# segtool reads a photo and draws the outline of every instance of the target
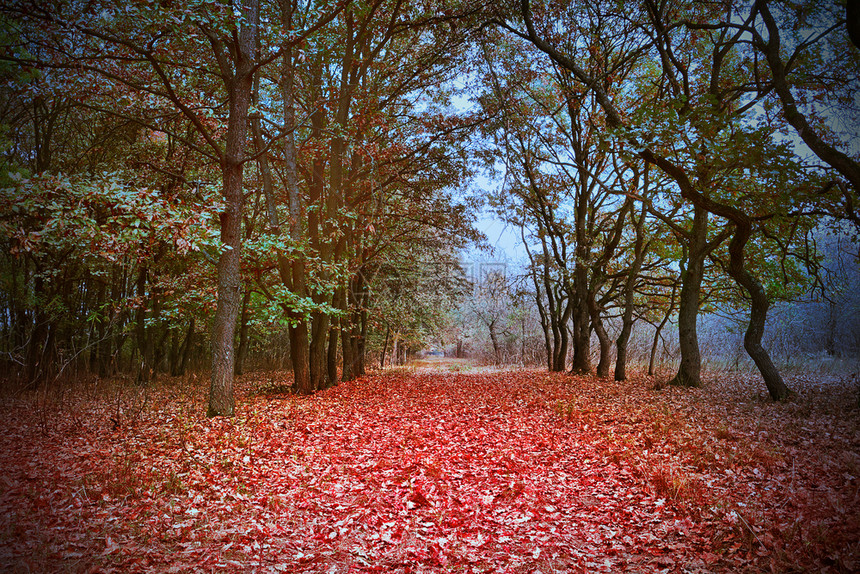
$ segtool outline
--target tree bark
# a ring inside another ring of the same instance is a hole
[[[599,308],[592,293],[589,296],[589,309],[591,317],[591,324],[598,339],[600,352],[598,364],[596,370],[596,375],[600,378],[605,378],[609,376],[609,372],[611,361],[611,340],[603,324]]]
[[[767,314],[770,303],[764,288],[754,276],[745,269],[744,260],[744,249],[751,235],[751,220],[738,212],[733,219],[737,227],[729,247],[730,258],[729,273],[749,294],[751,299],[750,319],[744,338],[744,347],[760,371],[771,398],[775,401],[785,400],[791,393],[762,343]]]
[[[574,303],[573,322],[573,345],[574,349],[573,362],[571,372],[574,374],[588,374],[592,370],[590,354],[590,348],[591,328],[590,317],[585,297],[578,292],[574,292],[570,297]]]
[[[327,354],[327,374],[326,385],[333,386],[339,382],[338,369],[338,341],[339,327],[336,321],[332,320],[329,330],[329,340]]]
[[[690,233],[686,264],[681,261],[681,288],[679,300],[679,342],[681,357],[678,372],[669,384],[686,387],[698,387],[702,386],[701,375],[701,355],[697,335],[697,321],[699,313],[701,285],[704,274],[704,264],[707,253],[706,247],[707,243],[708,213],[704,208],[694,207],[693,225]]]
[[[645,250],[644,243],[644,226],[646,218],[647,205],[643,202],[640,218],[636,225],[635,230],[634,259],[631,266],[628,270],[624,288],[624,310],[622,316],[622,328],[616,343],[616,362],[614,374],[615,381],[622,381],[627,379],[626,370],[628,345],[629,339],[632,333],[633,323],[634,301],[636,284],[644,259]],[[646,169],[646,180],[645,184],[647,189],[647,166]]]
[[[494,319],[488,323],[488,328],[494,353],[494,360],[497,365],[502,363],[502,359],[496,331],[496,320]]]
[[[241,228],[244,205],[243,180],[245,142],[248,124],[248,112],[250,104],[255,70],[253,59],[256,43],[259,2],[255,0],[248,0],[244,5],[246,21],[241,27],[232,53],[236,73],[224,78],[228,88],[229,110],[225,150],[221,160],[222,182],[222,192],[225,202],[225,210],[220,214],[221,226],[221,240],[225,248],[219,259],[217,267],[217,302],[212,331],[212,369],[207,416],[233,416],[235,407],[233,393],[235,331],[240,303],[241,248],[242,244]]]

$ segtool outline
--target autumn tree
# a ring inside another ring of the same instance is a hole
[[[264,148],[262,136],[258,161],[268,200],[268,228],[277,234],[287,218],[289,232],[279,240],[277,266],[290,321],[292,356],[297,391],[307,393],[362,373],[374,281],[389,251],[402,241],[417,241],[440,232],[448,233],[454,242],[472,235],[464,210],[445,188],[457,186],[465,172],[461,149],[469,121],[442,105],[470,28],[449,25],[464,14],[454,3],[422,6],[399,2],[377,2],[346,7],[325,33],[309,39],[302,52],[285,50],[281,70],[297,70],[294,80],[290,74],[267,76],[259,99],[266,118],[278,108],[285,110],[286,124],[294,126],[284,145]],[[307,16],[295,11],[284,13],[285,22],[300,21]],[[295,65],[300,56],[308,65]],[[261,121],[260,134],[268,131]],[[343,359],[338,373],[338,353]]]
[[[104,3],[97,6],[68,5],[60,9],[25,2],[8,4],[3,11],[15,25],[17,33],[3,54],[5,60],[39,69],[72,72],[123,92],[134,102],[122,107],[104,105],[103,112],[124,116],[138,125],[176,137],[219,168],[224,203],[220,218],[222,250],[218,260],[218,303],[212,330],[213,355],[209,415],[231,415],[233,411],[232,384],[235,358],[234,351],[235,328],[240,304],[241,229],[245,197],[242,180],[245,164],[253,155],[248,152],[247,132],[254,79],[261,67],[279,57],[282,45],[258,48],[261,3],[252,0],[237,9],[208,3],[196,3],[179,6]],[[337,7],[323,10],[324,16],[315,23],[318,28],[337,13]],[[175,131],[176,117],[192,128],[184,133]],[[183,50],[190,64],[179,62],[172,55]],[[285,36],[283,43],[298,43],[304,35]],[[141,101],[153,102],[146,106],[135,105]]]
[[[732,227],[727,272],[750,296],[751,314],[744,345],[757,364],[773,399],[782,399],[789,393],[761,342],[770,297],[750,268],[752,263],[747,250],[758,221],[769,219],[773,214],[760,212],[762,205],[746,195],[737,198],[739,187],[750,181],[749,173],[778,181],[766,189],[795,190],[798,184],[784,178],[797,176],[795,171],[774,172],[770,166],[786,159],[784,148],[772,143],[777,124],[755,128],[749,122],[750,111],[768,90],[746,74],[753,56],[743,50],[743,33],[730,21],[735,7],[695,7],[690,11],[665,3],[646,2],[625,15],[625,21],[639,21],[642,32],[637,38],[640,54],[647,54],[661,69],[653,93],[663,104],[657,108],[652,101],[632,114],[623,113],[605,82],[605,70],[590,70],[577,47],[560,43],[550,30],[559,24],[543,5],[534,9],[527,0],[518,4],[515,18],[497,20],[502,27],[533,44],[593,95],[605,114],[608,127],[642,159],[660,169],[675,182],[678,194],[697,210],[723,218]],[[754,14],[740,12],[740,18],[749,24]],[[717,26],[698,24],[716,19],[725,23]],[[772,207],[786,201],[775,198]],[[658,112],[658,123],[652,120],[654,112]]]
[[[491,49],[485,48],[489,65],[488,83],[492,92],[484,98],[485,109],[497,115],[485,128],[504,149],[499,155],[487,154],[491,162],[505,162],[507,186],[496,200],[497,208],[511,223],[531,229],[537,252],[528,249],[539,312],[543,318],[550,369],[563,370],[567,356],[568,322],[572,324],[573,372],[586,373],[591,371],[590,345],[592,334],[596,334],[600,349],[597,370],[599,376],[609,375],[612,343],[606,324],[609,310],[618,306],[622,275],[616,271],[630,214],[639,193],[639,177],[612,167],[629,164],[606,141],[602,114],[590,93],[577,89],[564,70],[554,66],[543,67],[521,61],[517,72],[503,76],[493,66],[494,50],[505,55],[498,57],[506,62],[517,59],[516,50],[502,39]],[[628,55],[622,46],[609,65],[620,79],[630,72]],[[639,270],[632,272],[627,335],[632,324],[632,294]],[[590,14],[595,27],[604,26],[597,14]],[[640,245],[638,266],[645,254]],[[632,187],[624,180],[633,177]]]
[[[840,187],[840,194],[820,197],[826,203],[822,212],[860,225],[860,216],[857,212],[860,189],[860,161],[856,150],[843,144],[856,138],[857,107],[852,94],[857,94],[860,53],[858,46],[858,16],[860,9],[853,0],[846,2],[845,20],[837,5],[822,6],[816,3],[802,3],[796,7],[779,2],[760,1],[754,2],[751,19],[746,21],[741,29],[752,35],[754,47],[766,63],[766,70],[761,71],[785,120],[814,154],[839,176],[833,183]],[[846,129],[837,128],[842,123]]]

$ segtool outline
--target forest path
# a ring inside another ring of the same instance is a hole
[[[795,515],[806,517],[795,538],[807,555],[789,554],[778,533],[785,516],[768,517],[750,505],[760,497],[766,505],[790,463],[757,449],[746,427],[730,427],[729,407],[711,402],[703,391],[648,391],[646,380],[621,383],[527,371],[453,373],[394,371],[343,384],[310,397],[259,394],[266,381],[247,376],[240,382],[238,414],[234,419],[206,419],[204,383],[168,384],[147,391],[146,401],[126,388],[113,398],[55,404],[19,401],[3,405],[4,432],[0,436],[0,566],[3,571],[63,571],[394,572],[754,572],[800,558],[850,567],[857,551],[844,544],[856,533],[858,506],[851,506],[851,482],[832,490],[826,511],[831,523],[817,522],[808,499]],[[792,488],[828,485],[819,468],[791,471]],[[795,500],[781,500],[779,512],[794,512]],[[816,531],[830,546],[810,546]],[[767,412],[748,422],[760,431]]]
[[[408,363],[407,368],[413,368],[441,372],[451,372],[468,371],[481,366],[475,359],[434,356],[430,355],[420,359],[413,360]]]

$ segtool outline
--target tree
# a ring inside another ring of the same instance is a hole
[[[217,250],[217,235],[214,229],[216,202],[185,206],[150,188],[134,187],[114,178],[83,177],[69,178],[45,174],[31,178],[12,177],[14,183],[0,192],[0,205],[5,216],[0,224],[0,241],[9,260],[4,262],[4,292],[9,295],[4,307],[16,323],[8,325],[7,350],[12,357],[20,354],[25,385],[32,387],[53,378],[88,352],[98,371],[106,375],[113,348],[119,353],[124,330],[132,327],[132,314],[137,351],[141,358],[137,374],[144,383],[157,353],[163,347],[167,331],[161,323],[165,315],[176,313],[195,294],[191,288],[178,293],[170,288],[169,269],[165,267],[164,254],[169,251],[188,261]],[[160,333],[160,342],[155,341],[155,331]]]
[[[641,40],[641,53],[650,52],[662,68],[661,78],[668,86],[655,92],[658,97],[667,96],[673,107],[665,106],[661,109],[675,109],[678,118],[692,127],[699,141],[689,141],[686,131],[673,130],[673,140],[687,142],[686,157],[671,158],[669,154],[680,151],[672,143],[652,139],[653,127],[645,123],[643,114],[621,114],[605,84],[606,70],[588,71],[575,54],[576,48],[567,53],[545,27],[550,17],[543,7],[534,13],[528,0],[522,0],[516,13],[523,27],[502,18],[495,20],[498,24],[536,46],[592,93],[604,112],[608,126],[644,160],[655,165],[674,180],[681,197],[699,210],[725,218],[733,225],[728,274],[749,293],[752,310],[744,346],[756,362],[772,397],[776,399],[786,398],[788,391],[760,343],[768,305],[768,296],[747,266],[745,251],[753,230],[753,222],[768,215],[751,215],[731,199],[732,191],[713,185],[718,182],[737,182],[740,166],[747,170],[756,166],[743,161],[743,151],[716,144],[731,134],[744,133],[743,143],[767,143],[774,131],[750,129],[744,122],[747,113],[764,95],[757,84],[747,82],[741,71],[749,67],[740,51],[742,33],[723,15],[725,24],[714,26],[702,25],[697,22],[715,17],[704,8],[682,15],[666,3],[646,2],[642,14],[643,29],[649,34]],[[687,60],[678,57],[681,49],[705,55],[709,58],[709,66],[690,67]],[[734,150],[731,163],[716,160],[727,150]],[[744,21],[748,26],[755,14],[747,14]],[[704,29],[717,31],[712,35],[699,33]],[[776,151],[777,147],[765,145],[767,151]]]
[[[548,354],[552,356],[551,369],[563,369],[567,354],[568,320],[573,324],[573,372],[586,373],[591,371],[590,344],[592,333],[596,334],[601,349],[597,369],[599,376],[608,376],[611,357],[611,341],[604,321],[618,294],[618,274],[610,271],[620,254],[618,250],[637,193],[622,181],[624,173],[610,169],[618,151],[609,149],[601,114],[590,94],[577,88],[562,69],[522,63],[524,70],[503,79],[493,65],[490,47],[485,49],[489,65],[488,81],[493,93],[485,98],[485,105],[489,111],[498,109],[498,121],[488,123],[487,131],[495,130],[494,139],[504,142],[504,158],[509,186],[495,202],[511,222],[523,226],[537,226],[533,237],[541,243],[544,286],[536,285],[536,294],[546,295],[549,312],[537,301],[543,312]],[[607,53],[607,64],[621,81],[631,70],[625,50],[620,49],[615,53]],[[557,296],[550,280],[550,268],[557,270],[562,296]],[[597,29],[605,26],[599,15],[592,12],[583,14]],[[519,57],[511,46],[502,58],[507,63]],[[535,266],[537,259],[529,249],[530,262]]]
[[[281,46],[258,52],[260,2],[253,0],[236,9],[204,3],[185,4],[178,7],[107,3],[99,7],[70,5],[59,11],[17,2],[5,7],[5,13],[16,22],[19,40],[5,52],[4,59],[39,69],[79,71],[83,75],[120,88],[134,97],[156,102],[155,107],[103,107],[105,113],[127,117],[130,121],[176,137],[220,167],[223,204],[220,225],[223,248],[217,264],[218,302],[212,329],[212,373],[208,415],[233,415],[234,340],[240,304],[241,230],[244,205],[243,176],[245,163],[254,156],[247,153],[247,133],[254,80],[261,67],[275,60],[280,54]],[[189,78],[187,65],[172,57],[173,50],[184,50],[199,73]],[[179,116],[193,128],[189,136],[178,135],[170,123]],[[300,43],[304,35],[285,36],[285,45]],[[221,95],[225,106],[213,105],[211,99]],[[316,25],[320,26],[328,21],[324,17]]]
[[[283,107],[287,124],[294,126],[283,148],[271,147],[265,151],[273,173],[288,192],[284,202],[269,191],[269,229],[276,233],[285,214],[289,221],[289,238],[275,249],[282,254],[277,264],[290,323],[293,364],[297,391],[307,393],[363,373],[372,284],[386,253],[394,243],[424,236],[431,227],[466,237],[473,235],[460,207],[444,205],[451,198],[441,190],[458,184],[465,171],[460,144],[469,121],[436,104],[447,90],[469,28],[448,26],[451,16],[445,1],[426,7],[399,2],[376,2],[365,5],[347,7],[323,34],[309,39],[301,54],[308,65],[296,67],[297,52],[284,51],[283,68],[298,71],[293,82],[270,80],[281,92],[260,96],[262,108]],[[414,101],[425,97],[429,101],[422,111],[411,109]],[[339,375],[337,361],[339,342],[344,363]],[[308,121],[297,121],[295,111],[300,109]],[[283,17],[307,18],[297,13]],[[261,157],[260,170],[267,171]]]
[[[770,8],[771,2],[760,0],[754,4],[752,16],[761,18],[763,26],[745,25],[742,30],[753,35],[753,43],[765,59],[771,75],[770,83],[786,120],[814,154],[847,180],[849,187],[842,186],[841,194],[844,202],[840,210],[835,206],[829,211],[832,215],[850,220],[856,225],[860,225],[860,215],[855,211],[860,193],[860,162],[855,151],[853,157],[840,149],[837,140],[839,136],[828,124],[827,110],[832,104],[843,113],[856,119],[857,110],[851,95],[857,92],[860,61],[858,53],[858,25],[860,10],[856,1],[850,0],[846,3],[847,31],[855,49],[849,45],[841,31],[841,22],[829,7],[821,10],[823,14],[815,14],[816,22],[797,22],[794,27],[782,26],[782,31]],[[800,13],[815,13],[817,7],[800,5]],[[790,38],[787,48],[793,51],[784,58],[784,37]],[[800,103],[792,92],[793,87],[801,93]],[[856,133],[848,133],[847,138],[854,138]],[[813,101],[812,105],[806,103],[807,97]],[[818,26],[811,30],[808,26]]]

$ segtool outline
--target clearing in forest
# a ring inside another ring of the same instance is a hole
[[[769,404],[746,382],[724,379],[702,389],[653,391],[646,379],[620,383],[534,371],[461,373],[420,371],[368,376],[305,398],[265,392],[282,386],[283,374],[251,375],[240,380],[238,417],[206,419],[202,382],[172,380],[144,391],[119,387],[6,400],[0,446],[0,570],[16,572],[529,572],[751,572],[799,569],[844,572],[860,567],[858,477],[860,434],[854,389],[836,384],[824,387],[799,379],[790,381],[801,393],[789,404]]]

